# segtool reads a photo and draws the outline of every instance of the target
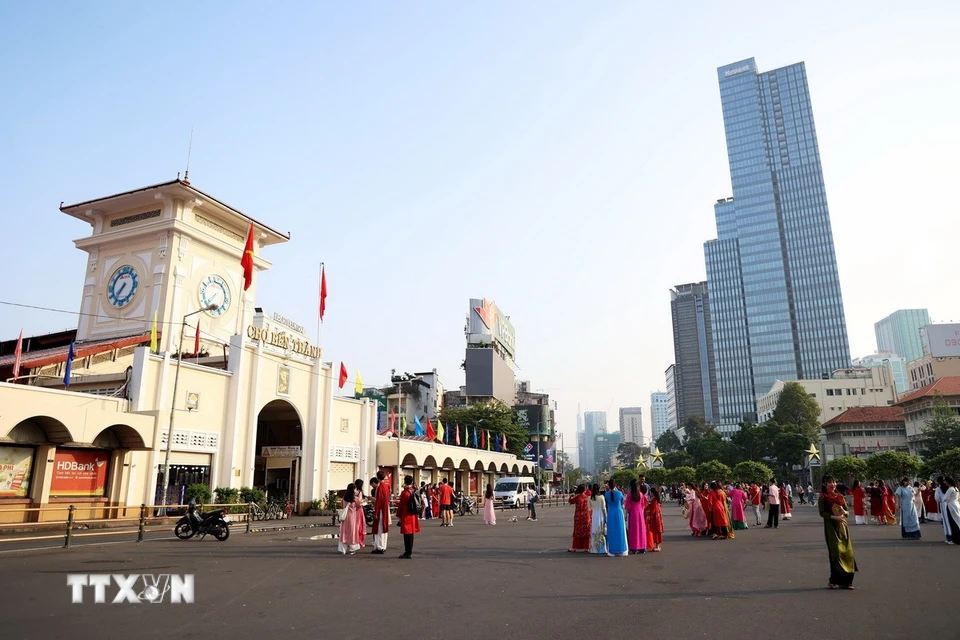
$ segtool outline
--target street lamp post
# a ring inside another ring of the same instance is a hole
[[[174,383],[171,406],[165,455],[164,460],[164,472],[161,499],[161,508],[165,508],[167,504],[167,495],[169,487],[170,469],[170,459],[174,437],[174,417],[177,399],[179,375],[182,361],[183,341],[186,325],[186,319],[192,316],[205,311],[213,311],[218,308],[216,304],[212,303],[203,308],[185,315],[182,321]]]

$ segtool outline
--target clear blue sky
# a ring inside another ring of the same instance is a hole
[[[618,406],[641,405],[649,433],[649,393],[663,387],[663,370],[673,361],[668,288],[705,277],[702,242],[715,236],[712,203],[730,192],[715,68],[753,55],[761,70],[806,61],[854,357],[874,350],[873,322],[899,307],[929,307],[934,320],[960,320],[955,273],[960,85],[957,3],[813,3],[777,6],[766,3],[705,3],[697,9],[650,2],[410,3],[304,3],[297,8],[248,2],[136,4],[113,2],[6,3],[0,4],[0,191],[6,239],[0,300],[78,309],[86,257],[71,244],[90,229],[57,211],[60,201],[75,202],[173,178],[184,168],[190,129],[195,129],[190,177],[193,184],[277,229],[292,232],[292,242],[264,251],[276,267],[260,276],[260,305],[311,326],[315,320],[317,264],[327,262],[330,290],[323,342],[326,358],[360,370],[367,384],[386,382],[390,369],[439,370],[446,387],[462,384],[463,326],[469,297],[493,298],[516,324],[519,375],[559,401],[559,422],[571,447],[576,408],[610,411],[613,425]],[[0,337],[75,327],[74,317],[5,307],[0,312]]]

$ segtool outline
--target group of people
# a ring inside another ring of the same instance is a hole
[[[366,546],[366,517],[364,511],[365,496],[363,490],[363,481],[360,478],[346,487],[341,502],[338,552],[344,555],[353,555],[361,548]],[[373,554],[382,555],[386,553],[390,524],[390,509],[391,487],[384,474],[381,470],[370,482],[370,494],[373,499],[372,527],[373,535]],[[425,506],[419,492],[413,485],[413,477],[408,475],[404,479],[404,488],[400,495],[397,511],[398,525],[404,540],[404,552],[399,558],[408,559],[412,557],[414,534],[420,531],[419,521]]]
[[[852,488],[848,492],[853,498],[855,524],[862,525],[872,522],[878,525],[901,525],[901,537],[905,539],[921,539],[920,524],[930,521],[942,522],[946,542],[960,545],[960,504],[954,478],[940,476],[936,481],[916,482],[911,486],[907,478],[903,478],[895,490],[881,480],[870,482],[865,489],[859,480],[854,480]]]
[[[423,507],[419,515],[419,519],[431,519],[438,518],[442,520],[441,526],[453,526],[454,512],[454,506],[453,502],[455,492],[453,487],[447,479],[443,478],[440,483],[429,485],[422,481],[418,490],[422,501]]]
[[[619,556],[661,551],[663,526],[660,491],[646,484],[645,479],[642,475],[638,480],[631,480],[629,490],[618,487],[612,479],[608,480],[604,488],[597,484],[588,489],[584,484],[579,485],[568,503],[575,505],[573,541],[568,551],[572,553],[581,552]]]

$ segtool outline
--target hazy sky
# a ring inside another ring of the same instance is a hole
[[[60,201],[71,203],[171,179],[184,168],[191,126],[194,130],[191,183],[293,238],[263,252],[276,266],[260,276],[258,304],[314,327],[318,263],[327,262],[330,293],[323,342],[325,360],[343,361],[369,384],[386,383],[390,370],[438,370],[448,389],[462,385],[463,327],[470,296],[494,299],[515,324],[519,376],[559,401],[558,422],[572,450],[576,408],[609,411],[612,426],[619,406],[641,405],[649,434],[649,392],[664,388],[663,371],[673,360],[668,288],[705,278],[702,242],[715,237],[712,203],[731,194],[715,67],[753,56],[762,71],[805,60],[814,108],[853,357],[874,351],[873,322],[901,307],[928,307],[935,321],[960,320],[956,276],[960,124],[960,11],[956,3],[730,3],[702,3],[702,8],[666,8],[667,2],[516,2],[512,3],[308,3],[281,11],[267,3],[1,3],[0,13],[0,188],[5,244],[0,300],[78,310],[86,255],[71,245],[90,228],[58,211]],[[0,307],[0,337],[76,327],[75,316]]]

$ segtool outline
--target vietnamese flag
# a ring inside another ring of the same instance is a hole
[[[432,441],[436,440],[436,434],[433,428],[431,421],[428,416],[426,427],[426,435],[428,440]]]
[[[321,278],[319,298],[319,317],[321,322],[323,321],[326,305],[327,291],[327,287],[325,271],[325,265],[321,262]]]
[[[348,374],[343,362],[341,362],[339,377],[339,388],[343,388],[348,378]]]
[[[251,222],[246,241],[245,248],[240,263],[243,270],[243,289],[246,290],[250,287],[253,278],[254,260],[254,227]]]
[[[485,430],[481,430],[481,448],[486,448],[486,432]]]

